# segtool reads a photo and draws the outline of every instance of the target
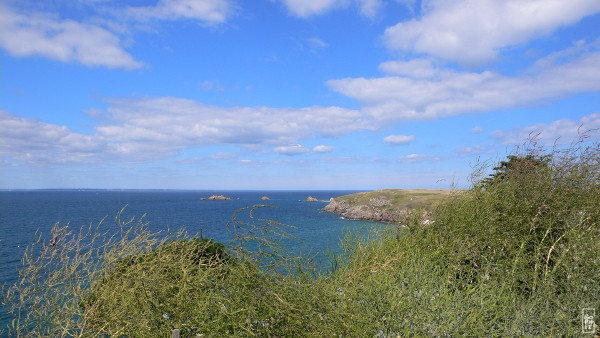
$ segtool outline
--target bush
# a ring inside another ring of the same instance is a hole
[[[226,269],[224,265],[231,263],[223,245],[206,239],[192,238],[173,240],[151,251],[132,255],[117,261],[114,267],[106,272],[106,276],[94,281],[89,294],[79,306],[89,319],[85,326],[92,332],[106,332],[114,336],[123,333],[130,335],[143,335],[161,331],[163,325],[168,330],[172,329],[173,322],[180,323],[184,316],[178,309],[185,308],[188,303],[196,298],[193,294],[215,286],[209,279],[222,279]],[[140,327],[148,328],[142,331]]]

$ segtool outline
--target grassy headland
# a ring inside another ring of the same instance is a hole
[[[112,237],[100,237],[94,230],[70,235],[66,227],[54,228],[64,241],[56,247],[39,241],[40,250],[29,250],[23,261],[19,282],[3,291],[3,301],[15,318],[9,333],[13,336],[97,336],[103,333],[116,337],[168,336],[173,328],[181,328],[184,338],[200,334],[206,337],[325,337],[468,336],[487,337],[510,336],[580,336],[582,331],[582,309],[590,308],[600,312],[600,146],[595,143],[586,147],[580,144],[568,150],[541,154],[536,148],[515,154],[514,159],[496,168],[495,174],[475,181],[470,190],[447,194],[432,210],[433,223],[424,226],[421,213],[411,213],[405,229],[392,223],[384,233],[366,239],[348,233],[342,242],[342,253],[332,258],[334,265],[329,271],[321,271],[300,259],[288,256],[277,242],[286,233],[283,225],[250,217],[249,221],[234,221],[229,225],[237,237],[225,247],[181,233],[162,237],[148,232],[143,222],[129,225],[120,222],[124,231]],[[90,236],[103,245],[88,246],[80,239]],[[397,194],[399,200],[408,203],[411,195]]]
[[[446,197],[450,195],[451,190],[436,190],[414,189],[409,190],[395,189],[386,189],[374,191],[357,193],[338,197],[330,200],[330,204],[326,206],[323,210],[329,212],[338,214],[346,218],[351,219],[371,220],[392,223],[405,223],[415,211],[422,212],[427,219],[433,209]]]

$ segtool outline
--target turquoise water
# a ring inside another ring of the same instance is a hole
[[[360,221],[344,220],[336,215],[320,212],[329,199],[356,191],[161,191],[53,190],[36,191],[0,191],[0,284],[13,284],[17,277],[16,269],[27,245],[31,243],[37,229],[44,236],[50,237],[50,230],[56,222],[78,229],[82,226],[97,223],[106,216],[105,224],[109,228],[114,225],[115,216],[124,207],[123,219],[138,218],[145,214],[151,230],[158,231],[167,229],[176,230],[183,226],[191,233],[202,233],[204,237],[227,243],[233,237],[227,230],[227,224],[237,209],[263,204],[273,207],[259,209],[254,216],[273,220],[294,226],[287,230],[299,240],[287,240],[283,243],[289,251],[299,254],[304,253],[326,261],[326,253],[328,249],[334,252],[339,251],[339,240],[345,231],[363,231],[374,226],[381,228],[382,224]],[[208,197],[214,194],[223,194],[233,199],[228,201],[201,201],[201,197]],[[3,310],[0,320],[4,326],[10,319]],[[305,202],[309,194],[321,202]],[[261,196],[269,196],[270,201],[262,201]],[[247,212],[241,212],[240,217],[247,217]]]

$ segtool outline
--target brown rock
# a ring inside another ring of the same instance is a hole
[[[223,195],[213,195],[207,198],[201,198],[201,200],[231,200],[231,198]]]
[[[342,200],[338,202],[333,198],[331,198],[329,203],[323,210],[323,211],[337,214],[347,219],[370,220],[381,222],[392,223],[398,222],[406,211],[404,210],[394,212],[392,211],[382,210],[369,205],[358,205],[350,206],[346,201]],[[376,202],[376,204],[380,204],[380,202]],[[385,205],[386,203],[381,203]]]

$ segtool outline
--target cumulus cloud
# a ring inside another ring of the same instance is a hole
[[[516,128],[505,131],[499,130],[492,133],[492,137],[506,145],[516,145],[521,144],[531,137],[536,137],[540,144],[549,146],[555,144],[569,144],[578,140],[583,133],[588,132],[592,132],[588,136],[594,137],[600,140],[600,112],[585,116],[578,121],[567,119],[556,120],[549,124],[540,123],[524,127]]]
[[[359,111],[335,107],[285,108],[253,107],[236,107],[226,108],[207,105],[191,100],[172,97],[157,97],[159,98],[115,99],[106,101],[111,105],[108,109],[107,118],[112,122],[96,127],[99,132],[108,137],[127,142],[147,144],[153,142],[180,147],[192,145],[223,144],[245,145],[284,144],[293,144],[301,139],[313,137],[317,134],[328,136],[342,135],[355,130],[368,128],[374,122],[364,119]]]
[[[297,145],[281,146],[275,147],[274,150],[275,152],[280,154],[285,155],[293,156],[303,154],[308,152],[309,150],[305,147],[299,144],[295,144]]]
[[[600,89],[600,53],[596,44],[587,44],[587,48],[578,48],[579,52],[567,58],[556,59],[550,56],[530,69],[525,70],[522,74],[514,76],[505,76],[493,71],[473,72],[460,72],[443,69],[436,69],[433,75],[426,77],[415,75],[409,76],[404,64],[398,72],[403,72],[405,76],[386,76],[378,78],[348,78],[328,81],[329,88],[364,103],[363,111],[368,115],[378,120],[416,120],[431,119],[475,112],[483,112],[497,109],[521,107],[545,100],[552,100],[576,93],[596,91]],[[428,73],[431,69],[426,62],[419,62]],[[388,65],[382,67],[388,70],[395,67]]]
[[[384,62],[379,65],[379,69],[385,73],[390,75],[394,75],[405,76],[413,78],[429,78],[434,76],[437,71],[432,64],[431,60],[418,58],[406,61],[390,61]]]
[[[390,135],[386,137],[385,136],[384,141],[389,144],[400,145],[406,145],[414,141],[415,138],[414,135]]]
[[[207,24],[217,24],[225,22],[232,9],[230,3],[226,0],[160,0],[156,6],[150,6],[128,7],[126,11],[130,15],[140,20],[156,19],[167,20],[188,19],[197,20]]]
[[[313,152],[318,153],[327,153],[332,152],[334,148],[331,146],[322,145],[318,145],[313,148]]]
[[[423,14],[420,18],[402,22],[386,29],[384,36],[385,43],[390,49],[427,54],[445,60],[456,61],[463,64],[478,65],[488,62],[496,58],[499,51],[503,48],[524,43],[540,36],[548,35],[557,29],[577,22],[584,17],[600,12],[600,2],[596,0],[576,0],[570,1],[552,0],[433,0],[424,3]]]
[[[7,112],[0,110],[0,126],[2,134],[2,141],[0,145],[3,156],[8,156],[21,161],[33,164],[77,162],[95,162],[101,160],[94,155],[111,150],[103,148],[107,146],[100,136],[93,136],[73,131],[66,127],[45,123],[37,120],[17,117]]]
[[[355,4],[358,8],[360,14],[369,18],[375,18],[383,6],[383,0],[309,0],[311,1],[304,0],[282,0],[282,2],[285,6],[290,14],[302,18],[323,14],[335,9],[348,7],[351,4]]]
[[[62,20],[55,16],[44,13],[20,13],[7,6],[0,5],[0,46],[6,50],[12,55],[22,57],[37,55],[64,62],[75,62],[90,66],[101,66],[111,68],[135,69],[142,67],[142,63],[136,60],[122,48],[119,37],[111,32],[97,25],[81,23],[73,20]]]
[[[411,154],[401,156],[398,158],[400,162],[407,162],[411,163],[427,161],[437,161],[441,159],[437,156],[433,156],[422,154],[413,153]]]
[[[364,119],[360,112],[336,107],[282,108],[254,107],[235,107],[227,108],[205,105],[192,100],[171,97],[111,99],[106,101],[110,107],[102,114],[94,114],[97,123],[91,135],[76,132],[65,127],[45,123],[38,120],[27,120],[18,118],[6,112],[2,112],[2,152],[19,159],[27,160],[22,153],[42,161],[53,161],[52,151],[63,153],[65,162],[72,161],[92,162],[99,159],[116,158],[137,161],[151,160],[174,156],[181,150],[210,145],[233,145],[256,149],[267,147],[277,147],[276,151],[283,154],[311,150],[301,147],[280,145],[294,145],[302,139],[308,139],[320,136],[337,136],[355,131],[375,128],[375,121]],[[326,146],[316,148],[315,152],[327,150]]]
[[[305,18],[314,15],[322,14],[340,5],[340,1],[336,0],[314,0],[310,1],[302,0],[282,0],[284,4],[287,8],[290,13],[296,16]]]
[[[418,154],[414,153],[413,154],[405,155],[399,157],[399,160],[404,161],[412,162],[416,162],[424,159],[426,156],[422,154]]]

